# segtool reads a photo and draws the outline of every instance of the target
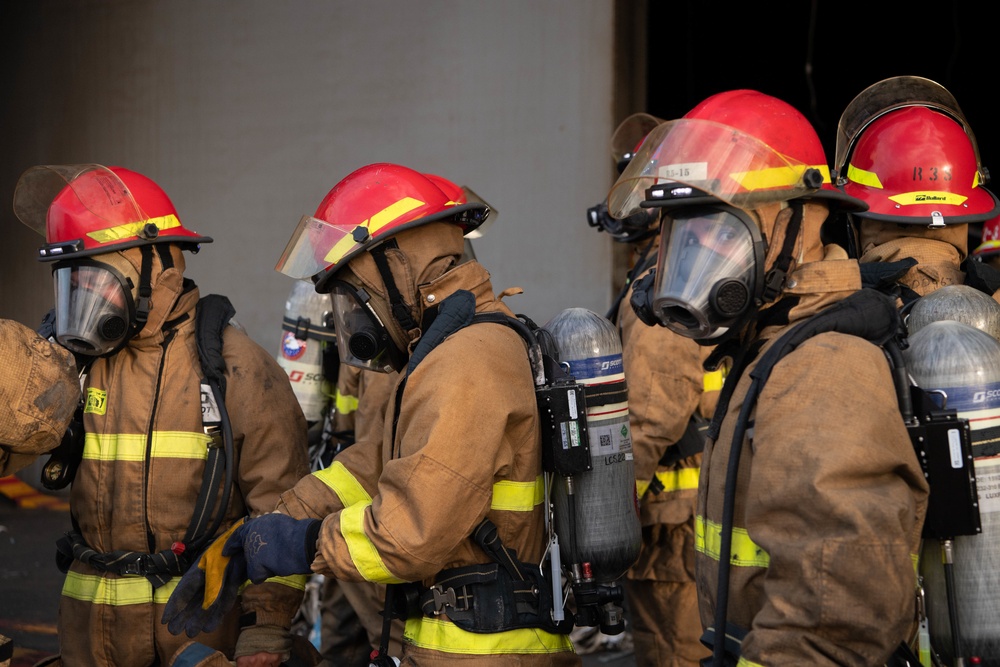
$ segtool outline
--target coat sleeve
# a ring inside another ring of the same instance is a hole
[[[237,485],[251,516],[257,516],[274,510],[282,491],[290,488],[309,471],[305,419],[285,373],[273,358],[258,345],[233,327],[227,327],[223,347],[227,370],[226,403],[238,452]],[[287,628],[302,599],[304,582],[303,576],[301,581],[270,581],[246,587],[242,595],[244,612],[255,612],[257,625],[277,625]]]
[[[883,664],[901,640],[907,639],[914,620],[915,562],[926,505],[927,487],[900,414],[888,366],[880,349],[859,338],[832,333],[812,338],[776,365],[759,399],[753,431],[753,462],[746,507],[746,527],[752,540],[766,551],[770,560],[764,575],[764,600],[743,643],[743,658],[757,664]]]
[[[648,483],[656,472],[657,464],[668,448],[681,438],[692,414],[696,411],[703,388],[704,371],[701,363],[700,346],[695,342],[660,326],[648,326],[639,321],[630,308],[624,308],[621,315],[623,346],[623,361],[629,393],[629,416],[633,437],[636,481]]]
[[[427,579],[451,564],[459,545],[466,541],[490,508],[494,480],[511,458],[511,449],[522,444],[508,441],[508,420],[526,419],[525,402],[534,410],[534,392],[523,344],[517,335],[501,327],[485,325],[464,329],[433,350],[407,378],[397,425],[396,450],[384,465],[372,504],[354,506],[325,519],[319,541],[319,553],[313,568],[331,571],[336,578],[392,583]]]

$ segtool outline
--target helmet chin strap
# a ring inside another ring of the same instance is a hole
[[[375,263],[386,289],[390,307],[393,317],[405,332],[419,327],[414,319],[409,307],[405,303],[392,275],[385,252],[388,248],[399,249],[395,239],[391,239],[371,250],[370,253]]]
[[[770,303],[777,299],[784,288],[789,268],[794,258],[794,246],[801,229],[803,217],[803,202],[799,200],[794,200],[788,203],[792,211],[792,215],[785,229],[785,233],[781,250],[773,268],[766,275],[762,298],[764,303]]]

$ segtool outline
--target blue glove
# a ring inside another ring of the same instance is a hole
[[[228,539],[240,529],[245,520],[241,519],[222,534],[208,547],[197,562],[183,576],[167,602],[161,620],[172,634],[177,635],[184,631],[188,637],[193,637],[200,632],[210,632],[216,629],[223,618],[235,603],[240,587],[246,580],[247,565],[241,554],[233,557],[222,553]]]
[[[313,518],[298,520],[282,513],[270,513],[247,521],[229,537],[222,549],[222,555],[245,560],[248,578],[254,583],[260,583],[269,577],[299,574],[312,574],[311,565],[316,553],[316,543],[322,522]]]

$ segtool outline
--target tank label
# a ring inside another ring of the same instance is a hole
[[[991,513],[1000,512],[1000,458],[992,459],[979,459],[975,461],[976,484],[981,513]]]
[[[606,378],[610,376],[623,374],[622,354],[618,354],[595,357],[579,360],[568,361],[570,373],[581,382],[589,378]]]
[[[973,432],[1000,427],[1000,382],[991,384],[957,387],[935,388],[928,391],[942,391],[946,397],[945,408],[956,410],[960,418],[968,419],[970,428]],[[941,396],[933,393],[932,398],[939,406],[942,402]],[[974,434],[973,441],[977,442]]]
[[[290,360],[296,360],[300,358],[305,354],[307,347],[307,341],[296,338],[293,332],[285,332],[282,339],[281,346],[281,353],[284,358]]]
[[[589,440],[591,451],[591,456],[594,461],[603,460],[604,465],[611,465],[633,460],[631,434],[628,419],[603,421],[599,424],[588,423]]]

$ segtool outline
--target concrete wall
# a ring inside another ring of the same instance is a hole
[[[603,313],[612,299],[612,250],[609,238],[586,227],[584,210],[605,196],[614,174],[607,146],[613,127],[613,0],[211,0],[34,0],[0,4],[0,220],[6,241],[0,245],[0,315],[35,326],[52,304],[50,270],[33,259],[41,240],[13,217],[10,204],[18,174],[34,164],[90,162],[127,166],[154,178],[170,194],[185,226],[216,239],[188,261],[188,273],[205,292],[227,293],[236,307],[239,319],[258,343],[277,351],[284,302],[293,282],[272,269],[301,214],[311,214],[334,183],[361,165],[381,161],[396,162],[470,186],[499,210],[498,222],[474,245],[479,260],[491,270],[496,291],[518,284],[526,294],[508,299],[510,307],[543,322],[563,308],[580,305]]]

